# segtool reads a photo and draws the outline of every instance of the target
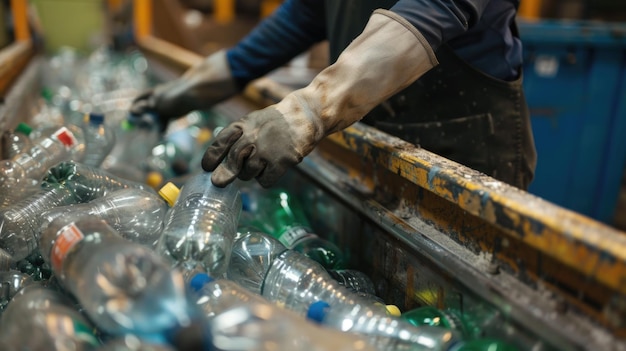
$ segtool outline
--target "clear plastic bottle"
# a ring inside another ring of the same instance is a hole
[[[167,214],[157,251],[162,255],[171,259],[174,265],[184,271],[188,270],[206,272],[214,276],[220,276],[226,272],[229,262],[241,210],[241,199],[238,189],[232,184],[222,188],[215,187],[211,181],[211,173],[201,172],[189,179],[183,186],[174,205]],[[162,190],[173,189],[175,185],[168,183]]]
[[[33,147],[40,145],[47,149],[49,142],[45,140],[51,139],[55,141],[60,141],[65,148],[65,155],[55,147],[48,152],[52,155],[47,158],[55,157],[58,159],[49,162],[42,172],[48,167],[63,160],[68,160],[83,161],[86,148],[86,143],[83,129],[77,125],[69,123],[65,123],[61,125],[56,125],[42,126],[38,128],[34,128],[28,136],[32,141]]]
[[[158,125],[154,121],[150,122],[150,118],[146,118],[144,122],[139,122],[132,124],[126,120],[122,121],[120,129],[116,133],[116,143],[113,149],[105,159],[101,166],[101,168],[120,177],[139,182],[144,182],[147,171],[145,161],[151,153],[152,149],[158,144],[160,137]]]
[[[85,156],[82,163],[88,166],[99,167],[115,145],[115,135],[113,130],[105,124],[105,116],[102,114],[90,113],[85,115],[82,127],[85,133],[86,147]]]
[[[372,344],[376,345],[379,349],[392,350],[398,349],[400,345],[404,344],[400,349],[410,346],[414,350],[426,350],[447,351],[452,349],[461,340],[452,331],[444,328],[432,326],[425,326],[417,327],[401,319],[381,314],[365,305],[358,304],[348,305],[338,305],[330,306],[326,301],[318,301],[310,305],[307,314],[308,319],[322,325],[346,332],[354,333],[366,336]]]
[[[56,207],[42,213],[41,230],[45,230],[55,219],[62,217],[70,222],[79,218],[85,218],[93,216],[104,220],[123,237],[130,241],[151,247],[155,247],[163,226],[163,222],[168,206],[161,196],[144,190],[133,188],[112,191],[106,195],[86,203]]]
[[[111,335],[121,335],[130,334],[154,336],[190,322],[189,311],[183,278],[178,271],[170,269],[165,261],[152,250],[142,245],[132,243],[124,239],[112,228],[102,220],[95,219],[81,220],[68,224],[60,218],[52,222],[43,233],[40,242],[40,250],[45,260],[50,263],[54,273],[62,286],[76,298],[86,313],[98,326],[104,332]]]
[[[59,206],[64,206],[76,203],[76,199],[73,193],[68,189],[62,186],[55,184],[41,189],[40,191],[22,200],[11,206],[0,211],[0,247],[9,253],[15,261],[19,261],[30,255],[37,247],[37,240],[42,218],[40,214],[49,209]]]
[[[71,131],[66,127],[52,128],[42,137],[34,141],[32,146],[25,151],[16,155],[10,160],[2,161],[0,169],[0,197],[3,207],[7,206],[18,199],[23,198],[29,194],[28,189],[34,184],[33,180],[37,182],[40,180],[48,169],[59,162],[70,159],[78,153],[81,158],[84,151],[84,140],[81,134],[79,138],[77,131]],[[82,133],[79,129],[78,133]]]
[[[260,228],[276,238],[288,248],[297,251],[318,262],[326,269],[339,269],[344,268],[344,260],[342,252],[336,245],[314,233],[309,222],[304,213],[301,204],[290,193],[283,189],[260,190],[251,188],[247,196],[255,198],[249,200],[249,207],[254,216],[254,220],[249,224]]]
[[[276,258],[288,249],[276,239],[253,228],[243,230],[240,237],[234,242],[231,258],[226,277],[236,282],[248,290],[257,294],[261,293],[264,280],[268,271]]]
[[[7,305],[18,292],[20,290],[24,287],[33,284],[33,280],[30,276],[19,271],[13,270],[8,270],[6,271],[0,271],[0,312],[4,310]]]
[[[452,351],[519,351],[516,347],[504,341],[492,338],[482,338],[478,339],[472,340],[460,343],[457,347],[452,349]]]
[[[133,335],[127,335],[127,336],[109,341],[104,344],[96,349],[95,351],[177,351],[170,346],[165,344],[161,344],[153,343],[140,339]]]
[[[383,315],[388,314],[385,305],[352,292],[335,281],[320,264],[298,252],[291,250],[286,250],[283,245],[263,233],[258,232],[248,234],[235,242],[227,277],[255,293],[259,294],[271,301],[292,310],[301,315],[305,315],[310,305],[314,302],[320,300],[329,301],[333,306],[344,304],[353,305],[357,304],[370,306]]]
[[[10,159],[19,154],[23,152],[32,146],[32,142],[28,135],[32,132],[32,127],[25,123],[19,123],[14,130],[8,130],[3,133],[1,138],[2,146],[2,160]]]
[[[212,280],[205,275],[199,274],[194,277],[191,283],[197,303],[210,320],[207,324],[208,331],[196,337],[204,338],[206,342],[211,344],[203,349],[218,350],[267,350],[270,344],[272,350],[278,351],[287,350],[374,350],[364,339],[358,336],[318,327],[292,312],[273,305],[259,296],[247,291],[235,283],[224,279]]]
[[[376,295],[375,286],[371,279],[364,273],[360,271],[352,269],[343,269],[341,270],[328,270],[328,272],[332,278],[336,280],[339,284],[358,294]]]
[[[6,271],[10,270],[13,260],[11,254],[9,253],[5,250],[0,248],[0,271]]]
[[[105,196],[112,191],[128,188],[134,188],[155,193],[155,191],[146,184],[125,179],[100,169],[72,161],[67,161],[56,165],[49,170],[43,180],[42,185],[46,186],[58,184],[70,190],[75,196],[78,202],[87,202]]]
[[[0,339],[4,344],[3,350],[17,350],[86,351],[91,350],[96,347],[99,343],[94,333],[94,328],[88,320],[83,317],[61,293],[38,284],[32,284],[22,289],[11,301],[2,315],[0,322]]]

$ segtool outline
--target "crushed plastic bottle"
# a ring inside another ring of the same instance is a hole
[[[96,217],[104,220],[124,238],[133,242],[151,247],[155,247],[163,226],[163,221],[169,205],[159,195],[138,188],[129,188],[113,191],[106,195],[86,203],[56,207],[42,213],[41,230],[45,230],[54,220],[60,217],[76,219],[81,218]]]
[[[0,344],[4,344],[3,350],[12,350],[89,351],[96,347],[99,343],[94,332],[94,328],[88,320],[81,315],[61,293],[38,284],[32,284],[22,289],[9,303],[0,320]]]
[[[189,309],[182,275],[168,266],[166,262],[149,248],[142,245],[132,243],[123,238],[103,220],[91,219],[67,223],[63,218],[58,218],[43,232],[40,242],[41,251],[45,260],[51,264],[54,273],[61,285],[77,299],[86,313],[103,332],[112,335],[120,335],[131,334],[151,336],[162,334],[190,322]]]
[[[234,282],[222,279],[214,280],[203,274],[197,274],[191,281],[192,290],[194,290],[194,299],[209,319],[206,332],[194,336],[203,341],[197,343],[205,343],[203,349],[210,350],[266,350],[270,344],[272,349],[277,351],[285,350],[374,350],[364,339],[358,336],[318,327],[292,312],[273,305],[259,296],[249,292]]]
[[[162,255],[171,259],[174,265],[184,271],[197,271],[206,272],[214,276],[220,276],[226,272],[229,262],[241,210],[241,199],[238,189],[232,184],[224,188],[218,188],[211,183],[211,173],[201,172],[188,180],[182,188],[173,207],[168,212],[157,250]],[[176,187],[169,182],[161,191],[165,191]]]
[[[360,334],[365,336],[380,349],[391,350],[396,349],[400,344],[414,345],[416,350],[430,350],[445,351],[449,350],[461,340],[453,331],[444,328],[433,326],[423,326],[417,327],[401,319],[381,314],[365,305],[357,304],[348,305],[344,304],[331,306],[325,301],[318,301],[310,305],[307,314],[307,318],[322,325],[342,331]]]
[[[134,188],[155,193],[154,189],[143,183],[131,181],[117,176],[100,169],[72,161],[67,161],[50,168],[43,180],[41,185],[48,186],[59,185],[69,189],[76,198],[77,202],[87,202],[105,196],[112,191],[129,188]]]

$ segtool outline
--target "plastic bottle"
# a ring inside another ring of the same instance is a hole
[[[368,299],[350,291],[334,280],[320,264],[298,252],[291,250],[287,250],[276,240],[262,233],[249,233],[235,243],[227,276],[251,291],[259,294],[271,301],[296,312],[301,315],[305,315],[310,305],[315,301],[324,300],[329,302],[332,306],[345,304],[352,305],[358,304],[370,306],[385,316],[387,312],[386,306],[376,301]]]
[[[402,348],[412,344],[414,350],[436,350],[445,351],[450,350],[461,340],[452,331],[441,327],[427,326],[416,327],[401,319],[383,315],[365,305],[358,304],[348,305],[338,305],[330,306],[326,301],[318,301],[310,305],[307,314],[307,318],[319,324],[345,332],[355,333],[367,336],[369,340],[379,348],[386,350]]]
[[[78,202],[87,202],[105,196],[112,191],[129,188],[135,188],[154,193],[156,192],[146,184],[125,179],[100,169],[72,161],[67,161],[59,164],[51,168],[43,179],[42,186],[52,186],[56,184],[60,185],[70,190],[74,195]]]
[[[28,137],[32,130],[32,127],[25,123],[19,123],[15,129],[16,130],[9,130],[5,131],[2,135],[2,159],[10,159],[28,149],[32,144],[32,140]]]
[[[138,338],[132,335],[128,335],[124,337],[112,340],[107,342],[103,345],[97,348],[96,351],[175,351],[175,349],[168,345],[152,343]]]
[[[357,336],[321,328],[307,322],[301,317],[291,312],[270,304],[267,300],[246,290],[234,282],[222,279],[214,280],[203,274],[197,274],[190,282],[195,295],[194,299],[209,319],[208,332],[197,338],[204,338],[209,345],[202,348],[209,350],[267,350],[270,344],[272,350],[364,350],[375,350],[365,340]]]
[[[5,250],[0,248],[0,271],[6,271],[10,270],[12,261],[13,261],[11,254],[9,253]]]
[[[2,315],[0,322],[0,339],[5,344],[3,350],[37,350],[66,351],[70,350],[81,351],[91,350],[99,344],[95,335],[93,326],[75,309],[63,295],[56,291],[38,284],[33,284],[22,289],[11,301]]]
[[[30,255],[37,247],[37,239],[42,219],[41,213],[54,207],[73,204],[77,202],[73,193],[68,189],[62,186],[57,184],[44,187],[38,192],[26,198],[7,208],[0,211],[0,247],[9,253],[14,261],[19,261]]]
[[[61,285],[77,299],[90,319],[94,321],[103,332],[112,335],[133,334],[151,336],[160,334],[189,322],[189,311],[182,276],[175,270],[171,270],[167,263],[152,250],[142,245],[132,243],[124,239],[112,228],[102,220],[95,219],[81,220],[69,223],[58,217],[44,232],[40,241],[40,250],[44,258],[51,266]]]
[[[105,221],[122,236],[130,241],[151,247],[155,247],[163,226],[163,222],[168,206],[161,196],[141,189],[129,188],[113,191],[106,195],[86,203],[57,207],[42,213],[41,230],[45,230],[55,219],[60,217],[76,219],[94,216]]]
[[[371,295],[376,295],[375,287],[374,284],[368,276],[362,272],[357,270],[349,269],[343,269],[341,270],[328,270],[329,275],[334,279],[341,285],[356,293],[360,294]]]
[[[151,153],[152,148],[158,144],[160,137],[159,129],[154,117],[148,116],[141,121],[138,121],[133,124],[127,120],[122,121],[120,129],[116,134],[116,143],[113,149],[105,159],[101,166],[101,168],[113,174],[133,181],[142,182],[145,180],[147,170],[145,163],[146,160]]]
[[[301,206],[293,196],[283,189],[272,189],[247,195],[256,197],[253,201],[257,203],[250,205],[255,219],[251,224],[260,228],[276,238],[288,248],[297,251],[318,262],[326,269],[339,269],[344,268],[343,255],[338,247],[331,242],[314,234]]]
[[[518,349],[512,345],[501,340],[490,338],[482,338],[478,339],[472,340],[465,342],[459,343],[457,347],[452,349],[452,351],[518,351]]]
[[[28,275],[18,271],[14,270],[8,270],[6,271],[0,271],[0,311],[3,311],[7,305],[18,292],[20,290],[24,287],[33,284],[33,279]]]
[[[32,140],[33,147],[40,145],[47,149],[49,143],[48,139],[61,142],[64,147],[65,154],[57,149],[59,148],[53,148],[48,152],[52,155],[47,158],[56,158],[53,162],[52,160],[44,167],[43,173],[49,166],[64,160],[68,160],[83,161],[86,148],[86,143],[83,129],[77,125],[69,123],[65,123],[61,125],[56,124],[38,127],[33,129],[28,137]]]
[[[182,188],[173,207],[167,214],[157,251],[162,255],[171,259],[174,265],[184,271],[189,270],[206,272],[214,276],[221,276],[227,270],[241,210],[241,199],[238,189],[232,184],[224,188],[219,188],[213,185],[210,178],[212,173],[202,172],[188,179]],[[176,188],[173,184],[169,183],[162,188],[161,193],[171,188],[176,193]]]
[[[10,160],[3,161],[0,165],[0,199],[2,203],[2,207],[6,207],[16,200],[29,195],[32,191],[28,192],[29,186],[32,190],[33,181],[38,182],[49,168],[61,161],[68,160],[77,155],[81,157],[84,152],[84,140],[81,133],[79,138],[77,131],[71,131],[66,127],[59,128],[52,128],[42,137],[34,141],[33,145],[25,151],[16,155]]]
[[[115,134],[105,123],[105,116],[102,114],[91,113],[85,115],[82,127],[85,133],[86,147],[85,156],[83,162],[86,166],[99,167],[115,145]]]
[[[443,310],[430,306],[424,306],[408,311],[402,314],[401,318],[413,325],[418,326],[428,325],[441,327],[459,332],[466,338],[476,338],[480,333],[479,328],[466,318],[461,311],[450,308]]]

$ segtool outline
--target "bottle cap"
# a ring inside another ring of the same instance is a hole
[[[97,125],[101,125],[104,124],[105,117],[104,114],[93,113],[89,113],[88,117],[89,121],[89,123]]]
[[[192,278],[189,283],[190,288],[195,292],[199,291],[200,290],[207,284],[213,281],[214,281],[214,279],[210,277],[210,276],[204,273],[196,273]]]
[[[180,191],[180,190],[177,186],[170,182],[167,182],[159,191],[159,195],[160,195],[167,201],[170,206],[174,205],[179,195]]]
[[[386,305],[386,308],[387,314],[395,317],[399,317],[401,316],[401,312],[399,308],[395,305]]]
[[[203,144],[209,141],[211,138],[213,134],[210,129],[206,128],[201,128],[196,138],[198,143],[201,144]]]
[[[15,129],[15,131],[19,132],[27,136],[31,133],[33,128],[27,124],[25,123],[19,123]]]
[[[318,323],[322,323],[325,318],[327,313],[330,306],[327,302],[319,300],[311,304],[307,312],[306,317],[310,320]]]
[[[128,120],[124,120],[121,122],[121,126],[122,130],[126,131],[130,131],[134,129],[135,128],[133,124],[131,124]]]
[[[153,171],[147,174],[146,178],[146,182],[150,187],[155,188],[159,187],[162,183],[163,181],[163,177],[159,172]]]

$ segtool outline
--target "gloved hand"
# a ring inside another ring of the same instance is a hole
[[[206,150],[201,164],[205,171],[212,171],[212,182],[217,186],[224,187],[238,177],[244,181],[256,177],[262,186],[268,187],[275,183],[288,168],[300,162],[325,136],[345,128],[359,120],[374,107],[409,85],[438,63],[431,47],[419,31],[401,16],[386,10],[376,10],[362,33],[345,49],[336,62],[318,74],[307,87],[290,93],[279,103],[252,113],[233,123],[220,132],[211,146]]]
[[[162,129],[166,128],[169,120],[179,117],[193,110],[208,108],[235,95],[238,91],[227,61],[225,51],[220,51],[211,55],[185,72],[181,77],[167,83],[159,85],[141,94],[134,100],[130,110],[131,114],[138,116],[148,113],[156,114],[159,118]]]

